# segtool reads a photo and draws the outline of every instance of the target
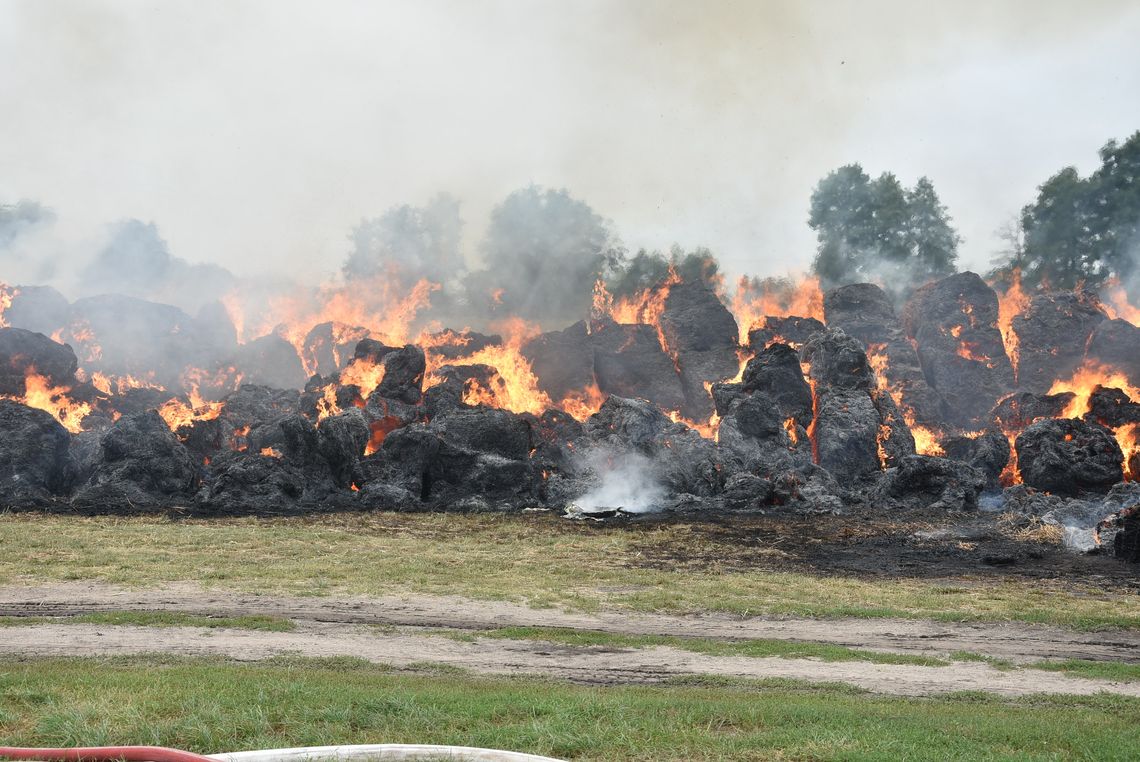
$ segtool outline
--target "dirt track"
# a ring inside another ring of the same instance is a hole
[[[399,667],[425,661],[443,663],[486,674],[536,674],[602,684],[651,682],[680,675],[707,674],[757,678],[784,677],[815,681],[840,681],[885,694],[916,695],[976,689],[1010,696],[1041,692],[1083,694],[1106,690],[1140,697],[1140,683],[1112,683],[1035,670],[1000,671],[979,663],[959,663],[947,668],[798,659],[710,656],[671,648],[572,647],[532,641],[479,638],[460,641],[432,631],[438,628],[477,630],[516,625],[578,628],[618,633],[724,638],[765,638],[828,643],[871,650],[936,655],[965,650],[1017,661],[1075,658],[1140,662],[1140,632],[1079,633],[1051,627],[1020,624],[968,624],[880,619],[839,620],[742,618],[712,614],[697,616],[640,615],[619,613],[579,614],[550,609],[533,610],[515,604],[420,596],[340,599],[258,596],[180,585],[154,590],[135,590],[90,583],[60,583],[30,587],[0,587],[0,616],[66,616],[105,611],[173,611],[214,616],[269,615],[293,619],[297,630],[283,633],[246,630],[50,624],[4,627],[0,632],[0,654],[20,656],[132,654],[151,652],[198,655],[215,654],[241,660],[257,660],[288,652],[312,656],[356,656]],[[386,631],[367,625],[388,625]]]

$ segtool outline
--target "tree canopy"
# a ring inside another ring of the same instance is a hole
[[[492,211],[489,227],[480,248],[486,269],[473,274],[468,280],[468,296],[474,302],[482,301],[493,312],[517,315],[529,320],[574,321],[588,315],[595,279],[610,277],[624,261],[624,252],[610,224],[584,202],[571,196],[565,189],[549,189],[533,185],[513,192]]]
[[[1112,277],[1126,280],[1136,272],[1136,260],[1140,247],[1140,132],[1136,132],[1122,144],[1110,140],[1100,151],[1101,166],[1087,178],[1082,178],[1073,166],[1062,169],[1039,186],[1036,199],[1021,210],[1017,234],[1007,237],[1015,242],[1004,254],[997,275],[1018,266],[1025,284],[1072,288],[1082,282],[1095,286]]]
[[[892,173],[884,173],[874,180],[857,164],[842,166],[821,180],[811,196],[809,224],[817,233],[818,247],[812,269],[826,287],[861,281],[880,281],[893,286],[909,285],[954,272],[960,239],[930,180],[923,176],[911,190],[904,187]]]
[[[342,268],[346,280],[364,279],[381,275],[385,277],[398,279],[408,286],[422,278],[441,284],[456,276],[463,266],[460,244],[461,221],[458,200],[447,194],[438,194],[424,206],[399,205],[390,208],[378,217],[363,220],[352,231],[349,237],[352,248]]]

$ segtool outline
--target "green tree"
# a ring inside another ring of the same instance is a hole
[[[954,272],[958,249],[961,239],[950,223],[950,218],[946,208],[941,202],[931,181],[926,176],[920,178],[913,189],[907,192],[907,206],[909,214],[909,225],[907,246],[916,280],[924,281],[933,278],[945,276]]]
[[[1035,200],[1022,209],[1019,225],[1023,238],[1021,247],[1008,252],[996,272],[1006,271],[1020,264],[1023,281],[1030,285],[1048,284],[1060,288],[1072,288],[1082,282],[1094,286],[1116,277],[1128,283],[1136,272],[1137,253],[1140,249],[1140,131],[1121,143],[1110,141],[1098,152],[1102,163],[1088,178],[1081,178],[1075,167],[1066,167],[1039,186]]]
[[[880,281],[896,287],[908,285],[953,271],[960,239],[951,225],[949,216],[928,178],[921,177],[913,189],[905,189],[892,173],[884,173],[873,181],[857,163],[839,168],[820,181],[812,195],[809,224],[817,233],[818,247],[813,269],[825,286],[862,281]]]
[[[480,248],[486,269],[472,274],[467,281],[468,296],[472,303],[483,303],[492,313],[503,312],[536,321],[570,322],[588,316],[594,283],[597,278],[610,279],[625,260],[624,252],[610,224],[584,202],[572,197],[566,189],[554,190],[532,185],[512,193],[492,211],[489,227]]]
[[[700,247],[688,252],[675,243],[668,258],[658,251],[639,250],[637,254],[621,265],[607,284],[608,289],[614,296],[624,296],[639,292],[661,283],[667,279],[670,266],[683,282],[703,282],[716,291],[723,283],[716,257],[708,248]]]
[[[441,284],[453,277],[462,269],[463,261],[459,246],[462,223],[459,214],[459,202],[448,194],[439,194],[422,207],[403,205],[392,207],[378,217],[362,220],[349,235],[352,248],[342,268],[346,279],[364,279],[379,276],[397,279],[409,286],[422,278]]]

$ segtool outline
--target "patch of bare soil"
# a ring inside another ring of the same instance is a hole
[[[426,662],[457,667],[477,674],[536,675],[593,684],[624,684],[651,683],[688,675],[710,675],[757,679],[778,677],[821,682],[841,682],[879,693],[915,696],[976,689],[1007,696],[1047,693],[1085,695],[1106,691],[1140,697],[1140,684],[1075,678],[1053,673],[997,670],[982,663],[961,663],[951,668],[792,659],[709,656],[667,647],[638,648],[578,647],[532,641],[477,638],[469,642],[416,631],[376,632],[374,628],[309,621],[288,633],[223,629],[47,624],[5,628],[0,653],[12,656],[79,656],[157,653],[195,656],[218,655],[237,660],[254,661],[292,653],[314,657],[351,656],[399,668],[414,668]]]
[[[181,584],[153,590],[137,590],[87,582],[0,588],[0,616],[66,616],[109,611],[165,611],[217,616],[263,615],[289,618],[298,630],[284,633],[244,630],[48,624],[7,627],[0,630],[0,654],[19,657],[157,652],[193,655],[217,654],[236,659],[262,659],[286,653],[320,656],[352,655],[399,667],[426,661],[448,664],[480,673],[545,675],[592,683],[652,682],[683,675],[708,674],[755,678],[775,677],[844,682],[878,692],[912,695],[976,689],[1011,695],[1039,692],[1086,693],[1104,690],[1140,696],[1140,684],[1117,684],[1044,672],[998,671],[984,664],[965,663],[949,668],[793,659],[711,656],[670,648],[572,647],[539,642],[478,638],[461,641],[439,635],[438,628],[479,630],[510,626],[561,627],[619,633],[736,639],[761,638],[826,643],[871,650],[932,655],[969,651],[1019,662],[1073,658],[1140,662],[1140,632],[1081,633],[1053,627],[1015,623],[957,623],[880,619],[839,620],[744,618],[715,614],[680,616],[619,613],[583,614],[550,609],[536,610],[510,603],[423,596],[336,599],[251,595]],[[387,625],[395,630],[381,631],[367,625]]]

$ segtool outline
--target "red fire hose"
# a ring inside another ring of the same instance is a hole
[[[13,760],[37,760],[43,762],[115,762],[122,759],[128,762],[217,762],[208,757],[180,750],[153,746],[120,746],[73,748],[28,748],[0,746],[0,758],[7,758]]]

